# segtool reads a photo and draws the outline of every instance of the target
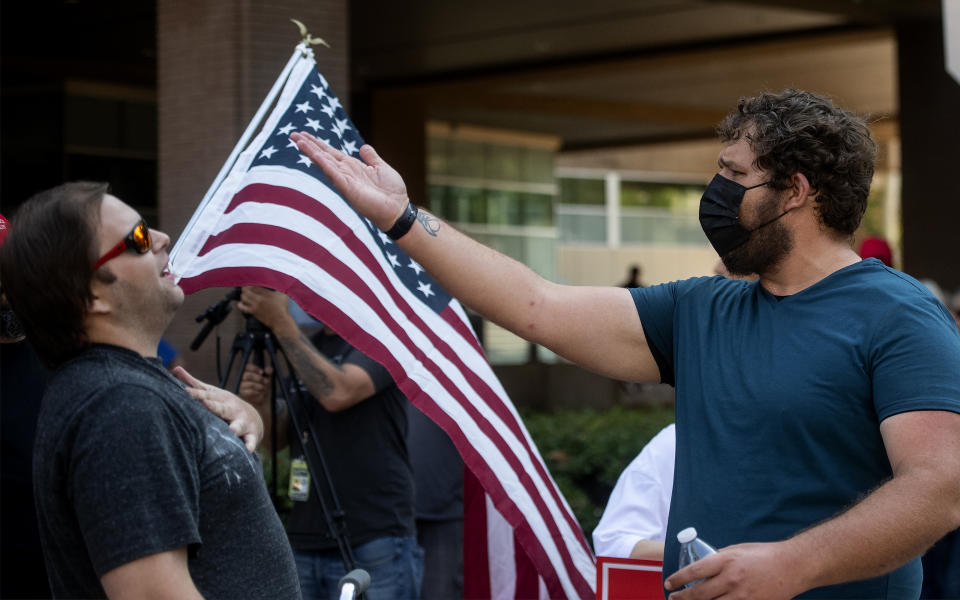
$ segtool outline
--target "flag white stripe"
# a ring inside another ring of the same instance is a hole
[[[496,508],[491,498],[485,494],[487,533],[487,547],[489,570],[491,600],[513,600],[516,596],[517,573],[513,529]]]

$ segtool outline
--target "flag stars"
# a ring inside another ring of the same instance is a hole
[[[351,155],[357,152],[356,143],[352,141],[344,141],[343,146],[343,152]]]
[[[389,244],[393,242],[392,241],[384,232],[378,230],[377,233],[383,245]]]
[[[341,108],[342,106],[338,98],[334,97],[330,97],[330,105],[332,109],[336,110],[337,108]]]
[[[319,119],[311,119],[307,119],[306,127],[310,128],[315,132],[323,128],[320,124]]]
[[[291,121],[288,124],[278,129],[277,135],[281,135],[288,136],[295,128]]]
[[[313,108],[308,101],[296,105],[295,113],[301,112],[306,113],[311,110],[313,110]]]
[[[335,119],[336,123],[336,127],[342,137],[343,133],[353,128],[349,124],[347,119]]]
[[[322,105],[320,109],[323,112],[330,118],[334,118],[335,109],[331,106],[327,105]]]
[[[260,158],[270,159],[275,152],[278,150],[271,145],[271,146],[262,150],[260,154]]]
[[[309,168],[312,164],[310,160],[307,156],[300,154],[298,161],[297,159],[297,164],[303,164],[307,166]]]
[[[323,100],[326,95],[324,90],[322,87],[311,84],[311,89],[310,93],[315,94],[319,100]]]
[[[429,298],[431,296],[435,295],[431,288],[432,284],[422,282],[418,280],[417,290],[424,294],[425,298]]]
[[[299,149],[296,143],[291,139],[292,140],[288,140],[287,148],[291,148],[295,149],[299,151]]]
[[[388,252],[386,255],[391,265],[395,268],[399,267],[400,263],[396,254],[392,254]]]
[[[407,266],[415,271],[416,275],[419,276],[424,270],[422,266],[412,259],[411,259],[409,264]]]

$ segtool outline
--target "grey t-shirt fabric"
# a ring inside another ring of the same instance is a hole
[[[46,389],[38,423],[33,466],[40,530],[53,595],[57,597],[82,598],[106,596],[98,579],[110,570],[143,557],[188,546],[188,571],[201,594],[208,598],[301,598],[293,555],[264,484],[259,459],[250,453],[227,425],[190,396],[156,359],[147,359],[125,348],[97,344],[60,367]]]

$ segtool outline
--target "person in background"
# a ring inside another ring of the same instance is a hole
[[[22,326],[8,303],[0,282],[0,395],[0,433],[3,500],[0,508],[0,598],[45,598],[50,596],[34,505],[32,466],[32,453],[40,404],[49,374],[26,339]],[[0,253],[9,228],[9,222],[0,214]]]
[[[621,474],[610,496],[600,521],[592,533],[596,555],[624,558],[663,560],[668,517],[673,486],[676,438],[674,424],[670,424],[653,437]]]
[[[642,270],[639,264],[634,264],[630,266],[628,277],[620,286],[625,288],[640,287],[644,287],[642,280]]]
[[[309,339],[302,333],[290,310],[291,302],[285,294],[258,287],[243,287],[237,308],[268,326],[291,363],[306,392],[303,413],[316,430],[332,484],[344,512],[346,529],[358,567],[369,572],[371,580],[366,596],[368,600],[412,599],[419,596],[423,565],[423,551],[417,544],[414,514],[414,481],[407,450],[407,400],[384,367],[354,348],[327,326]],[[338,582],[346,573],[336,539],[330,534],[317,494],[323,493],[328,507],[334,506],[323,482],[306,480],[308,459],[301,441],[308,436],[304,422],[299,424],[305,431],[295,431],[288,406],[278,406],[276,448],[281,449],[289,445],[292,470],[301,473],[292,492],[293,507],[287,522],[287,534],[293,547],[304,598],[334,600],[339,597]],[[258,409],[269,433],[271,429],[270,388],[271,367],[263,368],[250,364],[245,367],[238,394]]]
[[[299,599],[300,593],[292,553],[263,482],[262,470],[254,450],[264,431],[257,411],[230,393],[197,381],[180,367],[172,374],[163,368],[156,353],[160,337],[183,301],[183,293],[168,270],[168,235],[150,228],[135,210],[107,192],[107,184],[73,182],[39,193],[22,205],[0,253],[0,278],[5,292],[31,343],[44,363],[55,369],[43,397],[37,425],[33,461],[33,485],[40,533],[51,590],[56,598],[230,598]]]
[[[408,402],[408,416],[409,428],[407,441],[415,482],[417,539],[424,552],[423,580],[420,596],[422,600],[463,598],[464,463],[449,436],[436,423]]]
[[[179,366],[184,366],[184,361],[176,348],[168,342],[165,338],[161,338],[157,350],[157,354],[165,368],[172,371]]]
[[[879,260],[885,265],[889,267],[893,267],[893,258],[891,248],[889,244],[884,238],[877,236],[869,236],[862,240],[858,253],[862,259],[875,258]]]
[[[477,243],[411,203],[401,177],[368,146],[360,148],[360,160],[333,149],[304,131],[290,135],[297,147],[319,167],[357,211],[390,236],[449,292],[495,323],[582,366],[618,380],[675,384],[677,445],[674,487],[665,548],[664,583],[673,600],[704,600],[710,598],[905,598],[919,595],[922,551],[960,523],[960,337],[947,312],[919,283],[873,259],[861,260],[849,243],[863,218],[877,149],[864,120],[835,106],[829,99],[805,91],[789,90],[743,99],[717,128],[722,142],[717,174],[706,188],[700,204],[700,224],[731,274],[759,274],[757,282],[702,277],[643,288],[567,286],[547,281],[519,263]],[[678,571],[678,531],[692,525],[720,551]]]

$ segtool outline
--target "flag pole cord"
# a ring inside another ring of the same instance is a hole
[[[173,262],[183,242],[208,203],[232,168],[241,152],[243,151],[281,90],[297,62],[302,58],[306,58],[312,53],[304,42],[297,45],[291,57],[271,89],[215,179],[207,191],[198,207],[194,212],[190,220],[181,233],[176,243],[169,254],[171,263]]]

